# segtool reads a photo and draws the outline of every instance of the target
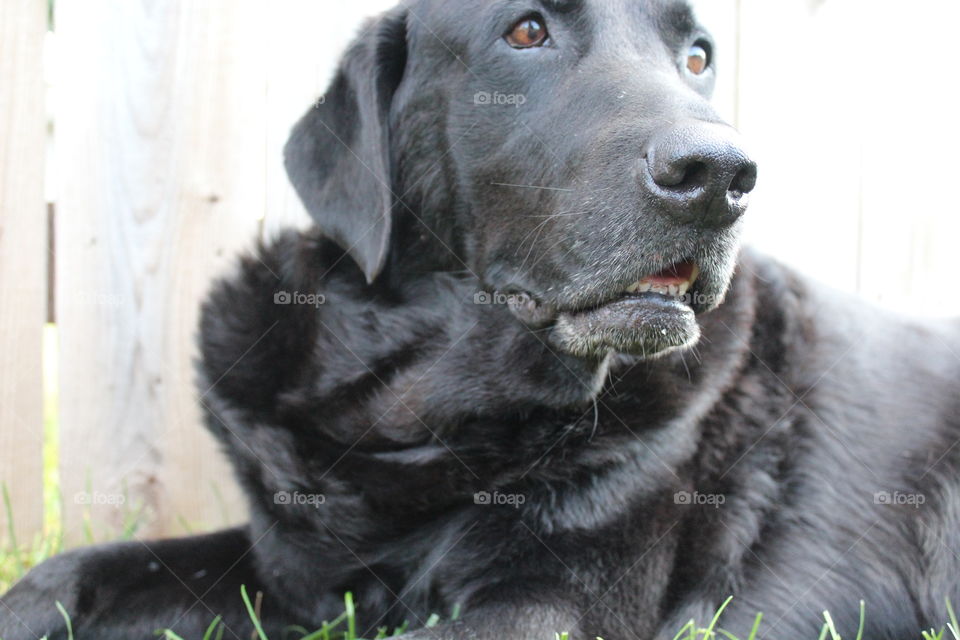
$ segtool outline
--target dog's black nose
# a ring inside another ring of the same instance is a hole
[[[755,188],[757,177],[757,166],[739,144],[737,132],[727,126],[704,123],[690,123],[665,130],[653,138],[646,154],[647,185],[652,194],[659,199],[670,213],[684,222],[697,223],[717,227],[731,225],[745,213],[749,194]]]

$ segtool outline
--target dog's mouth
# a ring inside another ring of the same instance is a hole
[[[694,261],[684,261],[673,265],[656,274],[645,277],[628,287],[625,291],[625,296],[633,296],[638,294],[651,293],[673,298],[684,299],[696,282],[700,274],[700,267]]]
[[[650,358],[660,357],[676,350],[693,346],[700,338],[700,329],[695,315],[716,305],[705,301],[714,297],[700,287],[701,269],[697,262],[691,259],[677,262],[658,272],[644,277],[597,304],[584,308],[550,310],[549,306],[540,305],[527,296],[521,296],[520,304],[510,305],[515,316],[528,324],[542,326],[553,323],[549,339],[559,350],[579,357],[600,358],[614,352]]]

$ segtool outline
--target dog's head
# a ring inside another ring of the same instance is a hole
[[[347,53],[329,90],[296,126],[285,151],[292,182],[322,231],[346,250],[373,283],[384,269],[406,264],[474,272],[485,286],[505,294],[517,319],[537,328],[549,328],[553,343],[571,354],[594,358],[615,351],[651,357],[694,344],[700,335],[696,315],[720,305],[734,270],[740,221],[756,179],[756,168],[729,127],[721,123],[708,102],[715,80],[714,45],[685,2],[674,0],[411,0],[368,24]]]

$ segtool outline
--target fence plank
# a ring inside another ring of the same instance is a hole
[[[193,379],[194,338],[199,303],[212,277],[257,235],[264,204],[264,42],[261,31],[264,3],[199,2],[132,3],[125,0],[65,0],[57,4],[57,25],[63,61],[62,96],[58,117],[59,169],[64,180],[57,220],[58,265],[57,294],[62,357],[61,370],[62,479],[68,540],[78,539],[84,513],[115,528],[139,505],[147,509],[145,536],[181,532],[177,518],[203,526],[218,525],[222,508],[235,520],[243,510],[231,474],[201,425]],[[126,508],[82,502],[115,503],[125,494]],[[212,486],[225,494],[222,504]]]
[[[850,27],[832,11],[837,3],[814,0],[741,0],[739,123],[760,165],[760,177],[747,222],[748,239],[787,262],[799,266],[809,275],[853,292],[858,287],[861,138],[858,126],[862,80],[852,70],[862,55],[842,29]]]
[[[742,0],[740,105],[741,128],[755,146],[760,164],[760,179],[747,226],[751,242],[831,285],[904,312],[945,315],[960,313],[960,298],[943,291],[943,275],[953,270],[955,237],[960,233],[959,207],[940,187],[954,182],[955,150],[960,143],[960,129],[953,124],[960,102],[952,85],[942,82],[942,66],[929,63],[952,57],[951,27],[960,17],[960,4],[938,0],[923,2],[924,10],[905,14],[896,0],[783,0],[773,3],[762,0]],[[878,34],[896,34],[895,46],[876,46]]]
[[[957,150],[960,146],[960,130],[955,121],[960,108],[960,98],[953,83],[943,81],[943,61],[951,59],[955,50],[954,26],[960,21],[960,4],[955,2],[919,3],[920,11],[903,11],[903,3],[887,0],[843,0],[849,32],[843,37],[852,38],[863,59],[856,69],[865,77],[861,118],[864,137],[862,254],[860,280],[861,291],[867,298],[907,312],[941,315],[960,314],[960,299],[946,283],[956,267],[956,240],[960,235],[960,205],[949,191],[956,182]],[[877,34],[896,34],[896,46],[876,46]]]
[[[12,0],[0,4],[0,75],[4,85],[0,93],[0,354],[0,481],[10,490],[17,536],[22,541],[38,532],[42,525],[42,388],[41,349],[46,300],[46,209],[44,193],[44,163],[46,139],[46,112],[43,67],[43,44],[47,25],[46,4],[34,0]],[[0,541],[7,537],[7,518],[4,512],[1,517]]]
[[[716,45],[717,81],[712,102],[722,118],[727,122],[736,125],[737,114],[739,49],[737,42],[739,27],[739,0],[694,0],[693,4],[699,20],[711,33]]]

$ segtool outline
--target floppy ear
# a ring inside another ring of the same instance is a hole
[[[350,255],[361,268],[369,282],[373,282],[382,270],[386,261],[391,229],[391,212],[393,201],[391,155],[389,145],[388,119],[393,96],[400,83],[406,63],[406,14],[400,9],[395,9],[367,23],[344,57],[328,91],[295,126],[284,150],[286,170],[295,190],[324,235],[334,241]]]

